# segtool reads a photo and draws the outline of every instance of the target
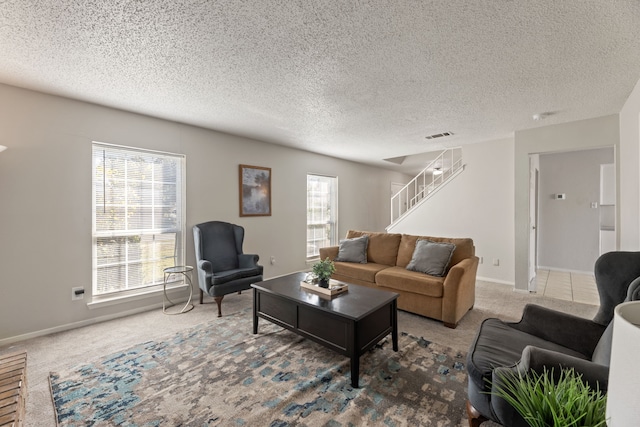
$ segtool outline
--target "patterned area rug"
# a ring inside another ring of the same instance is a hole
[[[351,388],[349,359],[261,319],[257,336],[251,333],[251,311],[245,311],[182,332],[165,341],[150,341],[73,369],[49,374],[58,426],[108,425],[139,426],[365,426],[466,426],[466,374],[464,366],[465,355],[424,339],[401,333],[399,339],[399,352],[393,352],[390,336],[361,358],[360,389]]]

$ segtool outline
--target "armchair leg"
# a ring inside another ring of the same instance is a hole
[[[218,310],[218,317],[221,317],[221,303],[223,299],[224,296],[218,296],[213,298],[217,304]]]
[[[454,323],[443,322],[443,325],[448,328],[454,329],[458,326],[456,325],[458,324]]]
[[[489,420],[478,412],[476,408],[472,406],[472,404],[467,400],[466,406],[467,412],[468,417],[469,427],[479,427],[484,422]]]
[[[203,297],[204,293],[202,289],[200,289],[200,303],[202,306],[203,302]]]

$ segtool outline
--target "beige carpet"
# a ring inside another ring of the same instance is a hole
[[[215,317],[215,304],[211,303],[202,306],[198,305],[191,312],[177,316],[165,316],[159,309],[128,317],[60,333],[28,340],[14,345],[11,349],[25,349],[28,353],[28,385],[26,426],[54,426],[55,422],[48,381],[49,372],[71,367],[78,364],[131,346],[141,342],[169,336],[183,329],[210,321]],[[475,308],[463,318],[456,330],[446,328],[439,322],[404,312],[399,312],[399,330],[466,352],[480,322],[486,317],[497,317],[518,321],[525,303],[535,303],[588,318],[595,314],[598,307],[529,294],[513,292],[512,287],[485,282],[478,282]],[[231,314],[251,306],[253,297],[249,291],[240,295],[231,295],[225,298],[222,313]],[[0,352],[10,349],[6,346]]]

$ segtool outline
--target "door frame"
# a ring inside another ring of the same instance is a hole
[[[539,154],[530,154],[529,157],[529,230],[529,245],[528,268],[528,288],[529,292],[536,292],[536,282],[538,258],[538,233],[539,209],[538,205],[539,189]]]

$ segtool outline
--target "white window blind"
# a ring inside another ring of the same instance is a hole
[[[307,177],[307,259],[319,257],[319,248],[335,245],[337,244],[337,178],[333,177],[309,174]]]
[[[96,296],[145,288],[163,283],[163,268],[184,264],[184,240],[185,232],[184,209],[184,156],[104,144],[93,143],[93,295]]]

